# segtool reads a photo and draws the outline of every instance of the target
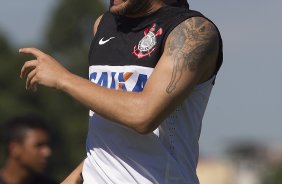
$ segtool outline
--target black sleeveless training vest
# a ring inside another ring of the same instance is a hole
[[[199,155],[198,148],[198,142],[201,130],[201,122],[209,97],[212,87],[213,76],[211,79],[195,87],[194,90],[172,114],[165,119],[156,132],[145,136],[141,136],[133,131],[107,119],[94,112],[90,111],[89,126],[89,130],[86,149],[89,154],[86,160],[89,164],[84,171],[87,181],[94,183],[104,183],[98,181],[117,180],[121,177],[128,183],[136,183],[135,176],[130,170],[135,169],[140,175],[140,179],[149,183],[199,183],[196,174],[196,167]],[[104,87],[112,89],[134,92],[139,92],[143,91],[146,84],[160,58],[163,53],[166,40],[173,29],[185,20],[195,16],[200,17],[204,17],[201,13],[184,8],[165,6],[152,14],[141,18],[130,18],[114,15],[109,12],[104,13],[92,42],[89,53],[89,77],[90,81]],[[126,171],[115,175],[99,174],[108,171],[108,167],[104,163],[102,167],[96,164],[113,159],[119,160],[116,162],[111,160],[113,167],[113,172]],[[220,47],[218,55],[218,70],[222,61],[222,44],[220,39]],[[117,145],[124,143],[122,149]],[[162,75],[171,75],[169,72]],[[158,81],[156,83],[152,85],[158,85]]]

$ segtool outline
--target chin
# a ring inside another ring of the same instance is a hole
[[[127,0],[111,0],[111,2],[110,9],[109,9],[111,13],[115,14],[124,15],[126,11],[128,2]]]

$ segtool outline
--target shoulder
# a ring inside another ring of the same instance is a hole
[[[177,38],[177,41],[182,42],[183,42],[187,40],[191,41],[189,43],[191,44],[195,42],[198,43],[205,42],[209,44],[217,44],[219,40],[219,35],[217,29],[213,23],[207,19],[203,17],[191,17],[182,22],[177,26],[173,29],[169,35],[167,42],[170,42]]]
[[[185,20],[173,29],[166,40],[164,54],[173,58],[180,57],[185,60],[188,67],[191,72],[199,71],[201,74],[205,73],[204,79],[208,79],[215,71],[219,50],[219,33],[216,27],[212,22],[207,19],[203,17],[192,17]]]
[[[96,33],[101,20],[103,16],[104,15],[102,15],[98,17],[95,22],[93,27],[93,31],[94,37]]]

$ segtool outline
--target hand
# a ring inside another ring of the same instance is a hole
[[[26,61],[21,70],[20,77],[22,78],[26,78],[26,89],[35,91],[37,90],[37,86],[38,84],[53,88],[60,89],[60,85],[62,80],[72,73],[67,70],[53,58],[50,56],[35,48],[23,48],[18,51],[21,53],[27,54],[31,54],[37,58],[34,60]]]

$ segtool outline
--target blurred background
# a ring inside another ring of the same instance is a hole
[[[224,64],[218,76],[203,122],[203,128],[200,140],[200,151],[201,155],[198,169],[198,173],[202,184],[282,184],[282,86],[280,81],[282,70],[281,54],[282,44],[282,26],[280,19],[282,15],[282,0],[270,0],[266,2],[261,0],[232,1],[216,0],[211,1],[189,0],[190,7],[200,11],[216,23],[221,31],[224,42]],[[53,56],[74,73],[87,78],[88,70],[87,52],[92,38],[92,29],[94,21],[103,11],[107,10],[108,0],[46,0],[42,1],[30,0],[0,0],[0,125],[13,116],[29,113],[37,113],[45,118],[53,129],[53,154],[49,174],[60,181],[86,156],[84,147],[88,123],[88,110],[68,96],[57,91],[41,87],[36,94],[25,90],[25,81],[19,79],[19,71],[24,61],[31,59],[31,58],[18,55],[18,47],[37,47]],[[1,148],[0,153],[0,167],[3,163],[4,156]]]

